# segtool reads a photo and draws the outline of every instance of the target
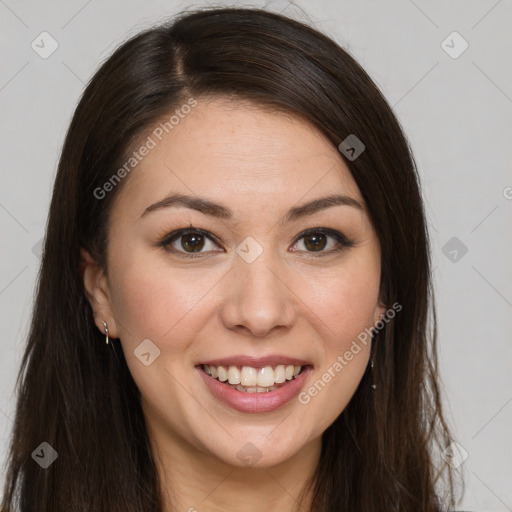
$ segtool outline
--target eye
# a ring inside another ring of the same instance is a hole
[[[318,256],[329,254],[341,251],[344,248],[353,246],[354,242],[350,240],[342,233],[338,231],[325,228],[311,228],[300,234],[294,243],[292,251],[305,251],[309,253],[319,253]],[[316,254],[312,254],[313,256],[317,256]]]
[[[197,257],[209,251],[222,252],[214,247],[218,247],[212,235],[207,232],[197,228],[191,228],[174,231],[165,236],[157,245],[163,247],[167,250],[174,253],[180,253],[188,257]]]
[[[192,258],[204,256],[209,252],[223,252],[223,249],[219,247],[215,237],[210,233],[201,229],[189,227],[191,228],[176,230],[163,237],[156,245],[162,247],[167,251],[186,257]],[[350,240],[342,233],[338,231],[325,228],[311,228],[301,233],[296,239],[290,251],[294,252],[298,251],[307,253],[312,256],[322,256],[338,252],[347,247],[353,246],[354,242]]]

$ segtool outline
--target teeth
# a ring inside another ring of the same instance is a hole
[[[273,385],[275,381],[274,378],[274,371],[271,366],[267,366],[260,369],[257,374],[257,383],[259,387],[268,387]]]
[[[255,368],[244,366],[243,368],[242,366],[241,377],[241,384],[248,387],[255,386],[257,385],[257,371]]]
[[[241,377],[240,372],[236,366],[229,366],[228,373],[227,371],[228,379],[229,383],[233,385],[240,384],[241,380]]]
[[[245,387],[241,385],[236,385],[238,386],[231,386],[239,391],[249,393],[264,393],[273,391],[279,388],[275,385],[270,387]]]
[[[207,374],[220,381],[230,385],[237,390],[245,392],[255,393],[271,391],[279,388],[274,384],[282,384],[297,377],[300,373],[303,367],[302,366],[288,365],[267,366],[260,368],[256,368],[245,366],[241,367],[233,366],[215,366],[203,365],[203,369]]]
[[[223,366],[219,366],[217,369],[219,381],[224,382],[227,380],[228,380],[227,371],[225,367]]]
[[[275,383],[283,383],[286,381],[286,377],[285,366],[283,365],[278,365],[275,370],[274,375],[274,379]]]

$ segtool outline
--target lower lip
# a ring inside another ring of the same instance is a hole
[[[312,369],[311,365],[306,367],[299,376],[273,391],[258,393],[249,393],[239,391],[213,378],[204,372],[201,366],[196,367],[208,388],[215,397],[225,404],[241,412],[256,413],[263,413],[273,411],[283,406],[299,394],[304,385],[306,379]]]

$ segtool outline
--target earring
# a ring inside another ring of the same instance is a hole
[[[372,376],[373,375],[374,361],[373,355],[372,354],[370,364],[372,372]],[[374,390],[376,389],[376,385],[374,382],[370,387]]]
[[[370,351],[371,352],[370,357],[370,362],[371,374],[374,381],[373,369],[375,365],[374,361],[374,357],[373,342]],[[374,391],[377,387],[375,383],[374,383],[370,385],[370,386]]]
[[[109,343],[109,333],[108,328],[106,322],[102,320],[103,326],[104,324],[104,329],[106,338],[105,341],[106,345],[110,345],[110,348],[111,346],[113,352],[114,352],[117,363],[120,364],[120,361],[118,356],[116,352],[116,347],[114,343]]]
[[[107,346],[109,344],[109,340],[108,331],[107,325],[105,321],[101,321],[103,322],[106,338],[106,342]]]

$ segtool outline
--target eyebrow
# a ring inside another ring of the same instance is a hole
[[[233,216],[233,211],[229,208],[202,197],[179,194],[174,194],[147,207],[139,218],[142,218],[155,211],[171,207],[186,207],[200,212],[206,215],[222,219],[231,219]],[[341,195],[329,195],[292,208],[286,213],[280,222],[282,223],[292,222],[299,219],[313,214],[324,209],[336,206],[350,206],[358,209],[363,210],[363,205],[358,201],[352,197]]]

